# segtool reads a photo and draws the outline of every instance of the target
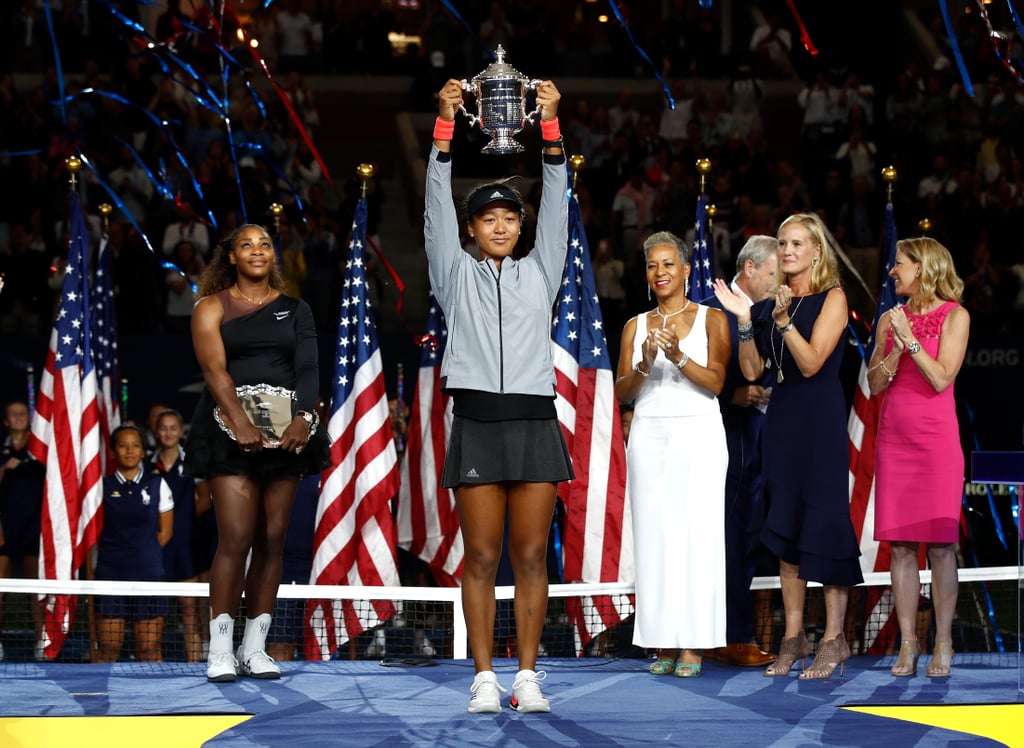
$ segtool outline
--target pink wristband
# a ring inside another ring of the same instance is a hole
[[[455,120],[443,120],[440,116],[436,120],[433,134],[434,140],[447,141],[451,141],[453,137],[455,126]]]
[[[543,141],[557,141],[561,136],[559,122],[557,117],[551,120],[542,120],[540,124],[542,137]]]

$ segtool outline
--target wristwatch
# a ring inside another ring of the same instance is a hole
[[[301,418],[306,421],[308,426],[310,435],[314,434],[319,423],[319,419],[316,413],[304,410],[300,410],[296,412],[296,416]]]
[[[907,354],[913,355],[917,354],[921,349],[921,345],[916,339],[906,346]]]

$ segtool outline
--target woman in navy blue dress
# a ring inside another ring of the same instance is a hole
[[[161,476],[148,473],[142,467],[145,454],[141,430],[132,425],[122,425],[115,429],[110,438],[116,470],[103,480],[103,526],[97,541],[96,580],[164,581],[163,548],[172,536],[174,506],[170,488]],[[135,660],[146,662],[162,662],[161,640],[168,603],[167,597],[110,596],[96,596],[97,635],[97,662],[110,663],[118,660],[123,642],[126,622],[132,621],[135,645]]]
[[[775,370],[776,382],[764,424],[763,439],[767,517],[761,540],[779,559],[786,628],[777,661],[764,672],[766,676],[787,675],[796,660],[805,660],[810,651],[804,630],[804,605],[807,580],[822,583],[825,592],[826,626],[812,666],[801,673],[803,679],[828,678],[851,654],[842,632],[850,586],[863,582],[859,561],[859,550],[849,513],[847,411],[839,374],[848,309],[845,294],[839,286],[838,261],[826,238],[827,230],[815,214],[797,214],[786,219],[778,229],[780,284],[774,297],[752,306],[719,279],[714,292],[727,310],[736,314],[739,324],[739,357],[744,376],[754,381],[769,367]]]

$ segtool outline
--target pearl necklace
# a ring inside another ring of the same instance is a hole
[[[779,384],[783,383],[785,378],[782,369],[782,357],[785,351],[785,340],[784,333],[780,333],[780,348],[776,353],[774,338],[775,332],[778,326],[773,324],[773,329],[769,336],[772,354],[775,359],[777,369],[776,382]],[[792,324],[793,319],[805,297],[800,297],[797,302],[795,307],[790,315],[790,324]]]
[[[680,314],[686,311],[692,301],[688,299],[685,305],[680,309],[672,313],[664,314],[660,311],[660,306],[653,311],[662,319],[662,330],[666,327],[669,318]]]
[[[238,297],[245,300],[251,304],[258,306],[267,301],[273,289],[268,288],[266,294],[258,301],[242,293],[236,283],[233,287]]]

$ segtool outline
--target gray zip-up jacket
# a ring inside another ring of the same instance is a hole
[[[567,184],[564,155],[543,155],[543,188],[534,249],[523,259],[504,258],[499,269],[492,260],[479,261],[461,248],[457,213],[451,192],[451,157],[432,146],[427,168],[425,196],[425,240],[431,288],[447,319],[448,339],[441,372],[448,389],[467,389],[493,393],[554,396],[555,377],[551,348],[552,307],[559,290],[567,254],[568,226]]]

